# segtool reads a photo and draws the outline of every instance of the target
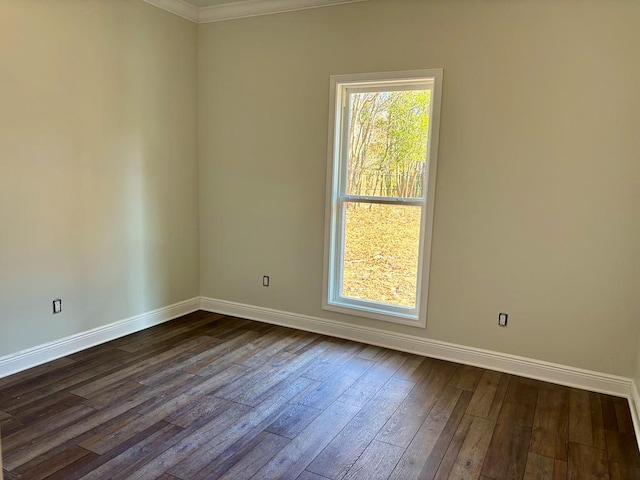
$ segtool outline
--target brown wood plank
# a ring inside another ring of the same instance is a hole
[[[286,348],[287,352],[299,355],[303,353],[307,350],[314,347],[318,344],[323,342],[323,338],[321,335],[311,332],[301,331],[296,341],[291,345]]]
[[[495,422],[477,417],[474,417],[459,453],[449,475],[450,478],[478,478],[482,469],[484,458],[494,431]]]
[[[102,437],[93,443],[89,442],[83,442],[83,447],[97,454],[112,456],[115,449],[122,449],[123,444],[131,439],[148,436],[155,431],[166,427],[166,422],[158,421],[155,418],[146,416],[139,416],[131,421],[124,424],[109,434]]]
[[[3,480],[4,476],[3,459],[2,451],[2,447],[1,430],[0,432],[0,480]]]
[[[361,455],[390,417],[413,388],[414,384],[405,380],[391,379],[361,410],[327,446],[305,470],[334,479],[343,477]]]
[[[446,387],[429,413],[417,430],[401,459],[392,473],[390,478],[400,480],[418,478],[432,451],[443,434],[446,427],[460,402],[463,392],[456,388]]]
[[[440,362],[433,365],[421,382],[417,384],[397,411],[389,420],[377,437],[377,440],[404,448],[408,446],[418,430],[450,380],[455,368],[452,364]]]
[[[331,377],[323,382],[318,387],[299,402],[300,403],[311,407],[323,409],[327,407],[338,398],[368,370],[375,363],[372,361],[355,357],[349,361]]]
[[[126,412],[148,400],[155,401],[173,390],[189,388],[190,379],[180,382],[177,378],[174,382],[158,387],[150,388],[129,397],[121,402],[106,409],[94,412],[84,417],[82,422],[67,425],[47,435],[39,437],[37,442],[28,445],[24,445],[17,451],[8,455],[5,459],[10,468],[15,468],[52,449],[103,424],[109,420]]]
[[[326,353],[319,362],[315,362],[306,369],[301,375],[307,378],[323,382],[336,374],[341,367],[359,353],[363,348],[363,346],[353,342],[347,342],[343,340],[337,340],[331,344],[330,348],[327,349]]]
[[[108,385],[103,389],[97,391],[91,395],[88,399],[84,401],[84,405],[98,410],[107,407],[122,398],[142,391],[149,388],[136,382],[126,381],[126,380],[115,384]]]
[[[572,480],[596,478],[601,479],[608,479],[610,478],[606,453],[602,450],[574,442],[570,442],[569,447],[568,474],[568,478]]]
[[[259,385],[268,380],[271,373],[275,371],[274,367],[278,367],[292,361],[297,355],[282,351],[270,358],[270,362],[262,366],[252,368],[241,364],[239,365],[247,368],[246,372],[236,378],[224,386],[217,389],[213,393],[216,397],[229,400],[233,400],[254,386]]]
[[[41,399],[13,412],[13,418],[17,421],[26,424],[34,423],[42,419],[48,419],[53,414],[59,411],[63,411],[73,406],[79,405],[83,399],[67,392],[59,392],[55,394]]]
[[[19,422],[16,421],[10,417],[0,421],[0,432],[7,436],[11,434],[24,428],[25,426]]]
[[[543,382],[257,322],[199,312],[90,349],[0,381],[0,426],[3,436],[5,478],[55,479],[161,479],[166,480],[296,478],[303,480],[478,478],[486,480],[533,478],[549,479],[584,478],[640,479],[640,457],[626,399],[548,384]]]
[[[179,326],[177,325],[173,328],[164,332],[159,331],[159,333],[154,335],[153,334],[143,340],[133,339],[130,342],[119,345],[119,349],[126,352],[133,353],[159,343],[164,343],[192,330],[194,330],[201,326],[209,324],[222,316],[214,314],[198,319],[194,319],[184,326]]]
[[[611,480],[640,480],[640,467],[633,466],[619,463],[615,462],[610,462],[609,467],[610,472]]]
[[[260,335],[252,341],[241,348],[227,352],[232,356],[230,357],[234,363],[242,364],[251,363],[247,360],[264,351],[270,352],[269,355],[263,354],[264,358],[269,358],[276,354],[281,353],[281,350],[272,348],[272,346],[286,337],[285,330],[277,329],[273,329],[261,335]],[[262,366],[259,362],[252,365],[244,365],[248,367],[257,366]],[[234,338],[243,337],[246,333],[240,333]],[[221,357],[223,360],[227,357]],[[234,340],[230,339],[228,342]]]
[[[382,347],[377,346],[373,345],[367,345],[356,355],[360,358],[377,361],[379,360],[379,356],[384,355],[389,351]]]
[[[131,409],[113,417],[102,423],[98,424],[71,440],[74,443],[80,446],[92,445],[100,441],[104,438],[116,434],[114,433],[136,419],[141,417],[132,409]]]
[[[248,330],[255,331],[259,333],[267,334],[279,330],[279,329],[267,324],[258,323],[232,316],[225,315],[225,316],[206,326],[201,327],[198,329],[208,335],[227,341],[231,340],[237,336]]]
[[[349,403],[355,406],[362,406],[372,398],[395,373],[405,361],[408,355],[404,353],[387,351],[379,355],[376,363],[341,395],[338,400],[345,403]]]
[[[0,379],[0,390],[4,392],[8,390],[12,386],[18,384],[25,384],[35,377],[42,377],[50,374],[56,371],[67,367],[76,363],[75,361],[67,357],[63,357],[52,361]]]
[[[454,373],[449,384],[451,387],[474,392],[484,373],[484,369],[467,365],[460,365]]]
[[[497,420],[502,409],[503,404],[506,397],[507,390],[509,385],[511,381],[512,376],[507,374],[501,374],[500,380],[488,414],[487,418],[491,420]]]
[[[173,357],[181,355],[186,351],[199,345],[208,340],[206,337],[199,337],[191,340],[169,350],[128,367],[105,376],[82,387],[71,390],[71,393],[86,398],[90,398],[92,394],[108,386],[119,382],[156,364],[169,360]]]
[[[132,477],[140,476],[145,479],[166,472],[181,478],[195,479],[198,475],[207,473],[204,469],[211,461],[269,417],[281,411],[290,399],[298,394],[308,386],[311,380],[303,378],[297,378],[284,389],[263,402],[259,409],[239,404],[226,411],[224,415],[218,416],[201,428],[154,459]],[[216,426],[216,422],[224,423]]]
[[[115,480],[120,479],[124,480],[128,479],[131,473],[144,464],[151,458],[156,455],[156,451],[169,447],[174,444],[182,429],[174,425],[169,424],[162,422],[158,428],[140,437],[139,441],[133,442],[116,455],[113,455],[111,459],[98,467],[83,477],[83,480],[97,480],[106,479]]]
[[[628,401],[622,398],[617,398],[613,400],[614,404],[614,408],[617,422],[618,426],[618,431],[624,433],[630,433],[634,430],[632,418],[630,413]]]
[[[500,381],[505,375],[497,372],[486,370],[483,373],[475,390],[467,411],[471,415],[489,419],[490,412],[500,384]],[[497,417],[492,419],[497,419]]]
[[[606,445],[603,414],[602,408],[601,395],[593,392],[589,392],[591,408],[591,419],[593,439],[593,447],[601,449],[606,449]],[[626,407],[629,408],[628,402]]]
[[[197,356],[193,357],[188,364],[183,365],[183,371],[204,376],[209,376],[207,370],[217,363],[232,364],[233,358],[223,362],[219,362],[225,355],[229,355],[233,352],[240,356],[246,350],[254,351],[259,348],[255,341],[260,338],[260,334],[254,331],[250,330],[244,332],[232,339],[215,346]]]
[[[89,451],[87,455],[83,456],[56,472],[46,477],[46,480],[65,480],[81,478],[85,472],[93,471],[92,470],[108,460],[108,457],[102,457]]]
[[[296,403],[292,405],[288,405],[279,417],[265,429],[265,431],[290,439],[292,439],[309,425],[323,410],[310,407]]]
[[[154,458],[131,473],[129,478],[155,478],[164,473],[171,473],[169,470],[174,466],[191,455],[196,447],[204,444],[213,437],[217,437],[220,433],[229,429],[245,415],[251,410],[249,406],[237,405],[225,411],[225,415],[217,416],[212,420],[197,428],[185,429],[177,442]],[[210,462],[206,462],[203,466]]]
[[[483,475],[494,478],[514,478],[519,479],[523,477],[526,464],[539,389],[536,383],[517,377],[511,376],[494,432],[489,446],[482,471]]]
[[[531,434],[531,427],[525,424],[515,422],[513,423],[507,420],[496,424],[495,430],[486,456],[486,460],[482,471],[483,475],[493,478],[513,478],[518,479],[523,477],[527,459],[528,450]]]
[[[91,454],[91,452],[80,447],[72,447],[57,452],[53,455],[39,457],[16,469],[14,471],[22,476],[31,480],[41,480],[54,474],[84,457]]]
[[[438,470],[448,473],[457,456],[463,440],[472,419],[472,415],[466,415],[472,394],[467,391],[463,391],[454,409],[437,441],[417,477],[421,479],[431,479],[436,477]],[[467,425],[461,425],[463,418],[468,420]],[[417,436],[416,447],[420,444]]]
[[[199,423],[206,419],[211,419],[222,414],[228,409],[234,405],[234,403],[207,395],[203,397],[197,396],[189,391],[182,395],[170,400],[165,404],[158,406],[151,414],[157,418],[164,418],[167,422],[181,427],[186,428]]]
[[[524,475],[524,480],[554,480],[555,460],[551,458],[540,455],[530,452],[528,455]]]
[[[285,352],[288,355],[293,355],[286,362],[278,367],[275,372],[270,366],[267,370],[267,376],[259,381],[254,381],[254,384],[244,388],[239,392],[231,397],[226,397],[236,402],[254,406],[259,404],[269,392],[279,389],[282,382],[287,382],[291,376],[299,376],[302,370],[304,369],[324,352],[327,348],[327,344],[317,344],[315,347],[307,350],[301,354],[292,354]]]
[[[282,332],[281,337],[266,348],[263,348],[249,356],[248,356],[238,363],[250,367],[260,367],[270,362],[272,358],[278,355],[282,352],[294,355],[287,348],[295,344],[299,337],[303,335],[303,332],[298,332],[294,331],[291,333]]]
[[[588,446],[593,446],[593,430],[591,420],[591,406],[589,392],[575,389],[571,389],[570,398],[569,421],[569,441],[579,443]]]
[[[208,378],[197,377],[185,374],[184,377],[194,381],[191,387],[180,393],[159,403],[138,408],[138,410],[141,414],[145,414],[170,415],[170,414],[179,415],[180,409],[204,396],[212,393],[221,387],[231,382],[236,378],[246,373],[247,367],[239,365],[233,365],[222,371],[219,375]],[[176,425],[184,426],[183,423],[174,421]]]
[[[204,336],[197,338],[202,338],[202,342],[197,345],[187,348],[180,354],[148,366],[143,370],[128,377],[128,380],[150,386],[158,385],[178,373],[182,373],[193,361],[209,354],[210,348],[220,344],[219,340]]]
[[[569,411],[570,394],[569,389],[559,388],[543,389],[539,390],[529,451],[540,456],[567,461],[568,445]],[[538,466],[538,458],[534,456],[532,461]]]
[[[117,360],[106,361],[99,363],[90,362],[89,364],[75,364],[65,370],[65,374],[57,375],[55,380],[48,379],[46,383],[34,384],[19,389],[15,389],[11,395],[4,395],[0,401],[0,406],[9,409],[19,409],[41,399],[70,388],[74,386],[79,386],[92,379],[107,372],[113,372],[132,359],[127,358],[126,360],[121,359]]]
[[[232,456],[219,464],[209,465],[206,478],[218,478],[221,480],[248,480],[289,443],[289,439],[266,432],[262,432],[255,439],[239,450]],[[212,465],[216,468],[211,469]]]
[[[638,446],[634,439],[635,438],[632,432],[626,433],[615,431],[605,430],[605,434],[608,457],[610,461],[632,466],[640,466],[640,454],[638,450]]]
[[[450,473],[460,453],[463,443],[467,436],[474,418],[478,418],[470,415],[464,415],[461,419],[451,441],[443,454],[440,458],[439,464],[432,463],[428,461],[425,465],[417,478],[444,480],[448,479]],[[437,459],[433,451],[429,458]]]
[[[183,372],[178,372],[165,380],[162,384],[149,386],[147,388],[122,399],[122,402],[136,403],[133,407],[138,413],[145,414],[157,408],[161,408],[165,403],[171,399],[179,396],[186,392],[190,391],[195,386],[206,382],[205,378],[187,374]],[[144,400],[138,404],[138,399]]]
[[[520,377],[511,376],[498,418],[498,422],[504,422],[517,423],[525,425],[532,426],[535,414],[535,409],[538,393],[538,387],[526,380]]]
[[[568,476],[568,463],[560,460],[554,460],[554,480],[566,480]]]
[[[343,478],[343,480],[386,480],[392,472],[403,453],[405,449],[373,440]]]
[[[13,472],[4,470],[0,470],[0,480],[10,480],[19,479],[23,478],[20,475]]]
[[[303,471],[297,478],[296,480],[329,480],[327,478],[307,471]]]
[[[432,364],[430,359],[428,358],[416,355],[410,355],[394,374],[394,377],[418,383],[424,376],[431,367]]]
[[[339,402],[334,402],[304,430],[297,436],[269,462],[256,473],[256,478],[278,478],[282,480],[291,479],[296,479],[333,438],[345,427],[358,412],[357,407]]]
[[[606,395],[600,395],[603,417],[603,428],[609,430],[614,431],[618,431],[617,415],[615,410],[614,397]]]
[[[38,439],[67,426],[75,424],[82,421],[95,413],[95,410],[82,405],[78,405],[58,413],[54,416],[26,426],[9,435],[3,435],[3,446],[5,461],[8,456]]]

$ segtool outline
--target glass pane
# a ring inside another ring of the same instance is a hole
[[[421,206],[390,205],[354,203],[346,202],[345,207],[345,228],[342,296],[396,306],[412,308],[416,308],[417,275],[418,269],[421,211]]]
[[[349,95],[350,118],[346,193],[353,195],[393,197],[422,197],[425,174],[431,100],[431,90],[406,90],[381,92],[353,93]]]

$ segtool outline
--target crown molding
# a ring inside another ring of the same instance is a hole
[[[208,7],[199,8],[183,0],[143,0],[143,1],[196,23],[208,23],[248,17],[266,15],[314,8],[367,1],[368,0],[247,0],[236,2],[225,3]]]
[[[199,23],[199,8],[196,6],[181,0],[141,0],[150,4],[186,19],[195,23]]]
[[[199,17],[199,23],[207,23],[241,18],[287,12],[350,3],[362,2],[367,0],[245,0],[245,1],[229,3],[200,8]]]

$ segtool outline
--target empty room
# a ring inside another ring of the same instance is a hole
[[[0,0],[0,478],[9,479],[257,479],[640,479],[640,136],[640,2],[636,0]]]

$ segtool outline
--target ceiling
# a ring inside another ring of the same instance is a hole
[[[180,16],[196,23],[206,23],[262,15],[272,14],[319,7],[358,2],[367,0],[142,0],[158,7]]]

